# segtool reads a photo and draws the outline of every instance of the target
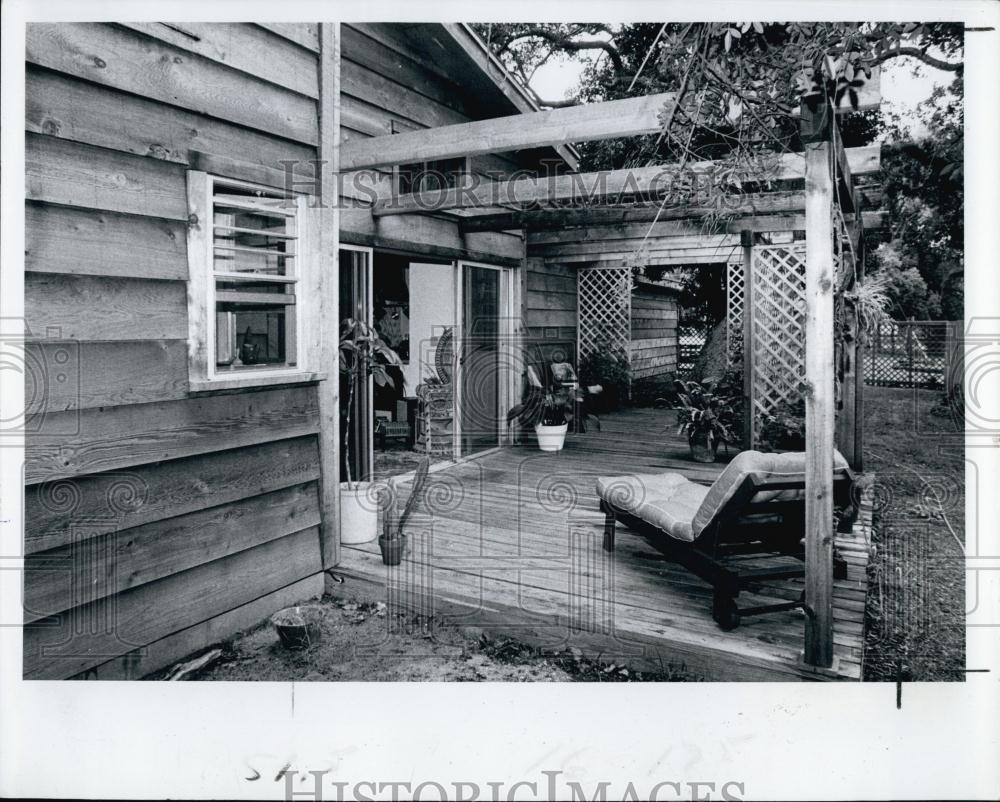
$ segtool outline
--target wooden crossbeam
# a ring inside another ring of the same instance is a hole
[[[679,171],[674,164],[600,172],[520,178],[508,181],[487,181],[460,186],[402,195],[377,201],[372,208],[373,216],[381,216],[479,208],[487,209],[509,204],[524,205],[571,201],[585,203],[595,203],[597,199],[651,195],[656,196],[669,191],[672,183],[682,178],[711,182],[716,161],[696,162]],[[766,165],[766,180],[794,180],[803,178],[805,161],[802,154],[789,153],[779,155]],[[847,161],[854,176],[876,173],[880,167],[880,145],[846,149]]]
[[[660,209],[658,205],[640,207],[598,206],[580,208],[521,210],[464,217],[460,221],[460,230],[465,232],[507,230],[525,228],[533,230],[557,229],[566,227],[622,224],[663,220],[697,219],[717,210],[716,206],[692,204]],[[794,192],[753,193],[732,196],[732,205],[725,210],[739,214],[763,214],[777,212],[800,211],[804,210],[804,193]]]
[[[618,225],[654,221],[688,220],[699,225],[706,215],[717,210],[715,206],[694,204],[660,209],[658,205],[598,205],[579,208],[514,210],[466,216],[459,219],[459,229],[463,233],[518,230],[541,231],[574,227]],[[727,213],[735,213],[737,222],[747,218],[787,213],[802,213],[804,209],[804,193],[800,191],[784,192],[754,193],[732,196],[733,207],[726,207]],[[867,187],[854,188],[856,204],[866,210],[862,213],[873,222],[872,228],[881,228],[878,209],[882,201],[881,190]]]
[[[760,232],[806,231],[805,214],[762,215],[732,220],[718,231],[705,233],[697,227],[681,222],[659,223],[648,238],[644,238],[645,226],[636,225],[634,231],[625,226],[599,227],[561,231],[535,232],[528,237],[528,252],[554,263],[584,263],[589,261],[634,260],[640,252],[643,264],[721,263],[726,261],[741,231]],[[864,212],[865,229],[870,229],[880,221],[880,212]],[[670,226],[685,226],[671,230]]]
[[[534,112],[351,141],[341,147],[341,170],[352,170],[535,148],[570,143],[656,133],[661,129],[660,113],[675,100],[672,92]]]

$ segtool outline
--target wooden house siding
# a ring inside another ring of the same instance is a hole
[[[467,82],[469,74],[454,74],[437,63],[433,55],[449,44],[443,29],[437,43],[427,41],[428,31],[408,31],[400,24],[346,23],[342,25],[341,83],[341,141],[345,143],[360,137],[386,136],[396,130],[410,130],[436,127],[517,112],[513,108],[505,110],[495,104],[482,109],[482,100]],[[523,236],[499,231],[460,236],[456,220],[412,215],[400,220],[381,218],[377,225],[366,210],[375,196],[382,198],[392,195],[392,170],[380,169],[343,174],[341,181],[341,203],[362,208],[362,214],[342,216],[341,241],[352,244],[400,249],[435,258],[463,259],[520,267],[524,254]],[[537,171],[541,166],[538,151],[481,155],[470,159],[470,172],[496,179],[508,177],[519,170]]]
[[[267,615],[277,607],[321,592],[318,417],[317,383],[195,395],[188,386],[187,226],[186,170],[210,162],[230,178],[281,177],[280,159],[314,160],[318,141],[318,25],[28,24],[27,38],[25,303],[29,354],[46,371],[47,385],[27,387],[25,641],[25,678],[97,677],[114,679],[141,676]]]
[[[633,380],[656,377],[676,372],[677,362],[677,332],[678,310],[676,299],[672,292],[640,286],[633,293],[631,301],[632,306],[631,327],[631,363]]]
[[[562,343],[569,347],[568,354],[576,360],[578,305],[577,266],[548,261],[530,255],[526,261],[523,315],[529,342],[551,344]],[[631,303],[630,349],[633,380],[662,375],[676,371],[678,310],[675,296],[669,291],[641,286],[633,292]]]
[[[281,188],[287,160],[307,191],[315,160],[336,141],[321,127],[320,108],[324,92],[319,24],[45,23],[26,27],[26,192],[25,299],[28,357],[47,370],[27,392],[25,678],[129,678],[149,673],[290,603],[321,591],[329,544],[321,542],[321,402],[318,382],[194,393],[189,383],[189,279],[187,175],[190,169]],[[493,87],[498,105],[478,97],[493,79],[456,68],[461,52],[440,63],[430,55],[450,40],[443,27],[355,24],[341,26],[338,110],[342,139],[389,134],[391,126],[428,127],[517,112],[506,89]],[[366,208],[342,215],[342,241],[441,257],[523,267],[524,237],[491,231],[460,235],[456,221],[425,215],[374,222]],[[538,166],[539,151],[476,157],[471,167],[495,177]],[[574,321],[564,314],[558,332],[575,336]],[[389,174],[383,170],[376,189],[387,192]],[[347,190],[347,206],[365,203]]]
[[[575,268],[557,263],[547,263],[540,259],[528,257],[526,264],[524,303],[525,326],[532,337],[546,339],[563,339],[575,341],[577,333],[577,277]]]

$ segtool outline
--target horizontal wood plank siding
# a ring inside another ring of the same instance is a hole
[[[355,98],[387,113],[389,118],[404,120],[418,127],[429,128],[469,121],[456,97],[454,104],[446,104],[419,93],[408,87],[389,79],[351,59],[351,53],[347,52],[342,56],[342,95]]]
[[[302,47],[315,53],[319,53],[319,27],[317,23],[257,23],[258,26],[297,44]]]
[[[281,187],[289,160],[299,179],[312,177],[318,139],[318,26],[314,24],[29,24],[27,28],[25,301],[29,371],[26,387],[26,592],[25,677],[54,678],[87,673],[105,678],[137,677],[222,637],[275,611],[272,605],[296,602],[321,588],[317,382],[192,394],[188,382],[188,168]],[[113,610],[113,628],[75,636],[74,622],[97,619]]]
[[[63,339],[79,341],[153,340],[186,339],[188,332],[185,282],[87,276],[67,276],[30,272],[25,279],[25,312],[35,328],[49,341],[55,335]]]
[[[559,329],[555,334],[561,339],[575,339],[577,322],[577,277],[575,269],[564,265],[547,263],[540,259],[529,257],[527,261],[524,304],[525,324],[534,335],[545,337],[548,330]]]
[[[25,217],[25,270],[30,272],[76,275],[110,276],[160,279],[187,280],[186,221],[142,217],[85,208],[70,208],[27,202]],[[30,295],[25,301],[32,303]]]
[[[168,25],[161,23],[121,23],[123,27],[245,73],[255,79],[261,79],[314,99],[318,97],[318,78],[315,55],[282,37],[257,25],[221,25],[209,23],[185,22]]]
[[[183,167],[159,160],[141,157],[44,136],[28,133],[26,137],[26,193],[29,200],[69,206],[187,221],[187,209]]]
[[[25,564],[25,622],[60,613],[82,604],[98,600],[248,549],[320,523],[317,490],[314,482],[123,530],[114,531],[57,548],[28,555]],[[77,576],[89,577],[86,585],[73,581]],[[80,535],[88,535],[86,527],[81,527]]]
[[[81,414],[80,410],[104,408],[112,415],[111,408],[186,398],[188,389],[187,348],[186,339],[106,342],[36,341],[25,345],[32,369],[27,385],[29,402],[27,411],[33,422],[40,422],[42,430],[53,419]],[[86,438],[87,432],[82,430],[81,437]],[[93,414],[103,414],[98,409]]]
[[[116,26],[93,23],[32,23],[27,26],[26,46],[27,60],[31,63],[168,104],[296,141],[315,145],[318,140],[318,121],[314,101],[205,58]]]
[[[28,486],[25,497],[26,523],[26,554],[56,548],[82,539],[83,535],[72,528],[75,521],[88,521],[87,537],[131,528],[264,494],[317,479],[319,475],[317,438],[307,436],[204,454],[188,458],[130,467],[125,470],[74,477]]]
[[[318,527],[311,527],[295,533],[120,593],[112,597],[76,607],[69,613],[40,620],[24,628],[24,675],[26,679],[47,679],[71,676],[197,622],[206,620],[318,572]]]
[[[631,345],[631,359],[633,379],[659,377],[677,372],[677,328],[678,310],[676,296],[660,290],[639,287],[632,296]]]
[[[343,55],[353,63],[439,103],[459,111],[464,110],[459,86],[444,76],[437,74],[425,64],[426,59],[422,60],[411,52],[406,53],[390,46],[373,35],[374,25],[366,26],[345,23],[341,25]]]
[[[219,643],[232,637],[234,633],[253,628],[276,610],[322,595],[324,587],[322,574],[314,574],[208,619],[191,625],[152,642],[88,669],[71,678],[83,680],[136,680],[170,666],[180,657],[202,650],[207,645]]]
[[[299,173],[309,175],[312,169],[308,162],[315,157],[315,149],[311,144],[275,137],[242,125],[182,109],[113,88],[88,83],[73,76],[28,66],[26,72],[26,127],[28,131],[189,166],[195,153],[219,154],[276,170],[283,170],[282,161],[302,162]]]
[[[28,484],[111,470],[314,433],[318,431],[316,389],[310,386],[304,386],[184,399],[159,403],[146,403],[30,416],[26,424],[26,480]],[[61,434],[74,428],[77,434]]]

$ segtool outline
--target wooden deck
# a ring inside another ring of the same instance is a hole
[[[681,668],[710,680],[860,679],[870,514],[864,513],[851,535],[838,535],[838,548],[849,564],[848,579],[835,582],[835,663],[831,670],[817,670],[802,663],[804,614],[798,610],[743,619],[739,629],[723,633],[710,617],[711,587],[661,556],[645,539],[619,524],[615,553],[602,550],[602,518],[594,488],[596,476],[655,471],[680,471],[697,482],[711,483],[724,466],[693,463],[685,445],[666,426],[674,415],[653,410],[626,410],[604,420],[602,432],[569,437],[564,452],[543,454],[532,445],[511,447],[432,473],[423,511],[406,526],[410,544],[402,565],[393,569],[382,565],[377,542],[346,548],[337,572],[345,580],[343,592],[420,613],[433,623],[473,626],[555,650],[577,647],[591,656],[644,670]],[[799,598],[802,580],[775,582],[740,596],[740,606]]]

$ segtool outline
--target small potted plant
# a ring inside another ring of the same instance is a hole
[[[732,420],[735,416],[732,398],[716,393],[717,381],[707,380],[701,383],[690,381],[685,383],[678,380],[675,384],[677,403],[677,433],[687,435],[692,458],[696,461],[710,463],[716,460],[718,446],[722,443],[734,443],[735,439],[731,427]]]
[[[426,484],[430,461],[430,457],[424,457],[420,462],[414,474],[413,487],[402,513],[397,520],[395,516],[397,491],[395,486],[390,480],[385,489],[386,501],[384,505],[383,532],[379,537],[378,541],[384,565],[391,566],[399,565],[406,546],[405,524],[411,513],[421,498]]]
[[[373,327],[363,321],[349,318],[342,321],[339,345],[339,370],[347,378],[348,390],[343,439],[347,481],[341,484],[341,543],[354,544],[369,542],[377,536],[377,496],[370,481],[356,481],[351,474],[351,420],[355,397],[359,395],[362,385],[370,375],[378,386],[394,387],[394,381],[387,371],[390,367],[402,365],[400,358],[381,338]]]
[[[516,419],[524,425],[532,426],[535,430],[540,451],[562,451],[570,422],[576,419],[578,409],[587,397],[601,392],[602,388],[598,385],[581,388],[571,365],[565,362],[551,364],[552,382],[547,385],[543,384],[532,366],[527,367],[525,392],[521,403],[513,407],[507,414],[508,427]],[[586,420],[592,420],[600,430],[600,421],[595,415],[580,413],[583,418],[580,422],[582,427]]]
[[[590,408],[599,413],[609,413],[615,411],[628,396],[631,379],[631,369],[627,358],[621,348],[617,348],[610,343],[601,343],[582,359],[579,371],[581,382],[587,385],[598,385],[603,388],[599,396],[590,400]]]

